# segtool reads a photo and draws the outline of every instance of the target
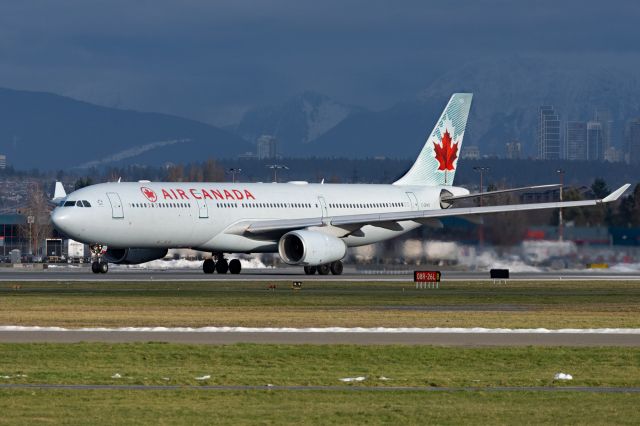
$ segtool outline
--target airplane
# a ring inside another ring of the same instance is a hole
[[[51,221],[57,229],[71,238],[89,244],[95,259],[92,263],[93,273],[107,273],[110,264],[138,264],[165,257],[169,248],[189,248],[210,253],[213,257],[205,259],[202,266],[204,273],[241,273],[241,265],[238,259],[227,260],[224,254],[243,253],[277,253],[286,264],[303,266],[305,274],[342,274],[347,248],[375,243],[396,237],[421,226],[442,227],[441,218],[454,216],[468,219],[490,213],[593,206],[615,201],[628,189],[629,184],[624,185],[603,199],[471,207],[455,206],[461,201],[503,193],[556,187],[560,185],[542,185],[473,194],[464,188],[453,185],[472,100],[471,93],[455,93],[451,97],[413,165],[401,178],[391,184],[315,184],[299,181],[284,183],[156,182],[145,181],[100,183],[79,189],[67,195],[61,183],[57,181],[53,201],[57,206],[51,213]]]

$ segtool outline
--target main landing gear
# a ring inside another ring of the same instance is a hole
[[[92,262],[91,267],[93,273],[107,273],[109,268],[108,263],[102,259],[102,255],[103,247],[101,244],[94,244],[90,246],[90,249],[94,259]]]
[[[341,275],[343,272],[343,265],[342,261],[336,261],[329,264],[325,264],[316,266],[305,266],[304,271],[306,275],[313,275],[317,272],[320,275],[328,275],[330,271],[332,275]]]
[[[229,261],[227,261],[222,253],[214,253],[212,258],[208,258],[204,260],[203,265],[203,272],[206,274],[211,274],[215,271],[219,274],[226,274],[228,271],[232,274],[239,274],[241,271],[241,262],[237,259],[232,259]]]

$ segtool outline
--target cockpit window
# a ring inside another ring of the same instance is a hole
[[[64,207],[68,207],[73,206],[77,203],[74,201],[67,201],[64,203]]]
[[[91,205],[87,200],[83,200],[82,202],[85,208],[86,207],[91,207]]]
[[[78,200],[76,203],[76,206],[80,207],[84,207],[82,201]]]

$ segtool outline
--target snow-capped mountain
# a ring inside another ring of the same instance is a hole
[[[506,143],[516,138],[523,143],[525,155],[534,155],[536,151],[536,132],[538,108],[542,105],[552,105],[560,116],[563,133],[566,120],[586,121],[593,118],[596,110],[607,111],[613,120],[613,144],[621,146],[625,121],[640,116],[640,77],[629,63],[614,63],[563,57],[556,60],[532,58],[512,57],[500,59],[489,58],[467,64],[453,69],[434,81],[414,99],[399,103],[384,111],[354,113],[317,139],[314,145],[313,155],[356,156],[384,156],[408,158],[416,155],[451,94],[455,92],[474,92],[474,98],[464,144],[479,145],[482,154],[504,155]]]
[[[348,105],[338,102],[326,96],[313,92],[306,92],[277,105],[252,109],[245,114],[239,124],[227,128],[245,140],[255,143],[258,137],[264,134],[276,136],[279,146],[279,152],[285,155],[304,155],[307,150],[307,146],[352,114],[363,111],[362,108]]]

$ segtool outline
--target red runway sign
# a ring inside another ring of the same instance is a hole
[[[440,271],[414,271],[414,282],[440,282],[441,275]]]

